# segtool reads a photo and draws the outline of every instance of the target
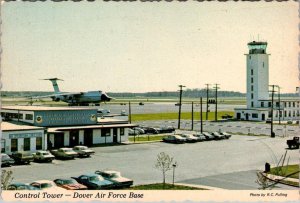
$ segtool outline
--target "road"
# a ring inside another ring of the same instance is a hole
[[[277,164],[280,158],[285,152],[286,143],[286,138],[277,138],[242,136],[234,135],[231,139],[227,140],[180,144],[181,145],[169,144],[160,142],[143,144],[135,144],[101,147],[95,147],[96,154],[90,158],[86,158],[64,161],[56,160],[52,163],[33,163],[30,165],[24,165],[14,166],[7,168],[13,170],[14,181],[19,182],[31,182],[35,180],[44,179],[53,180],[57,178],[66,177],[78,176],[85,173],[90,173],[100,169],[112,169],[121,171],[124,176],[134,179],[134,184],[141,184],[158,182],[162,182],[162,173],[154,167],[156,160],[157,154],[164,152],[173,157],[178,164],[175,177],[176,182],[193,183],[228,189],[237,189],[242,182],[251,182],[251,184],[245,184],[239,189],[254,189],[255,175],[247,175],[249,171],[263,170],[266,162],[269,162],[273,166]],[[289,163],[299,163],[299,158],[298,150],[288,150]],[[167,182],[172,182],[172,170],[167,173]],[[244,174],[242,181],[234,177],[234,173]],[[280,188],[285,188],[285,186],[280,186]]]

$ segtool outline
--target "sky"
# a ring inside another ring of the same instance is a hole
[[[296,86],[299,86],[298,71],[298,3],[293,1],[281,3],[277,2],[198,2],[192,1],[184,2],[145,2],[58,2],[48,1],[44,2],[6,2],[2,4],[1,13],[2,22],[1,27],[2,34],[1,39],[2,46],[1,67],[2,90],[17,91],[53,91],[51,83],[40,79],[55,77],[63,79],[59,84],[61,91],[78,91],[101,90],[108,92],[131,92],[176,91],[179,84],[191,89],[198,88],[205,88],[205,84],[220,84],[220,90],[246,92],[246,58],[244,54],[248,53],[247,42],[254,41],[268,41],[267,53],[271,54],[269,60],[270,83],[281,86],[281,92],[295,92]]]

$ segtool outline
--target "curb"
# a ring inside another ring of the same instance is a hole
[[[191,184],[179,183],[174,183],[175,185],[188,186],[198,188],[210,190],[226,190],[226,189],[214,187],[202,185]]]
[[[270,180],[274,182],[278,182],[278,183],[294,187],[299,188],[300,186],[299,184],[299,180],[297,179],[292,178],[288,178],[281,176],[274,175],[272,174],[268,174],[264,172],[260,172],[263,176]],[[283,179],[284,179],[298,184],[298,186],[293,185],[283,181],[280,180]]]

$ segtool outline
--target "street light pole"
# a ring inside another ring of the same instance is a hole
[[[202,97],[200,97],[200,128],[201,134],[203,131],[203,124],[202,111]]]
[[[217,107],[218,99],[217,101],[218,95],[218,91],[219,87],[217,86],[220,84],[215,84],[215,121],[217,121],[218,120],[217,115]]]
[[[193,101],[192,104],[192,109],[191,120],[192,118],[191,125],[191,130],[195,129],[194,128],[194,124],[193,126],[194,122],[194,114]]]
[[[181,105],[182,101],[182,88],[186,86],[180,85],[179,84],[180,89],[179,92],[180,90],[179,103],[179,107],[178,122],[178,129],[180,129],[180,125],[181,113],[181,107],[182,103]]]
[[[208,120],[208,111],[209,103],[208,105],[209,95],[209,85],[211,84],[206,84],[206,120]]]
[[[271,94],[272,92],[271,101],[271,137],[274,138],[275,137],[275,133],[273,131],[273,110],[274,106],[273,108],[274,96],[274,91],[275,93],[274,89],[275,85],[270,85],[272,88]]]
[[[177,162],[176,162],[172,165],[173,169],[173,186],[174,188],[175,176],[175,169],[177,166]]]

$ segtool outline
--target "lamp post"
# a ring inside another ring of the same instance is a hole
[[[179,100],[179,108],[178,123],[178,129],[180,129],[180,125],[181,113],[181,107],[182,103],[181,105],[182,101],[182,88],[186,86],[180,85],[179,86],[180,88],[179,93],[180,91]]]
[[[174,187],[175,173],[175,169],[177,166],[177,162],[176,162],[172,165],[173,169],[173,187]]]

